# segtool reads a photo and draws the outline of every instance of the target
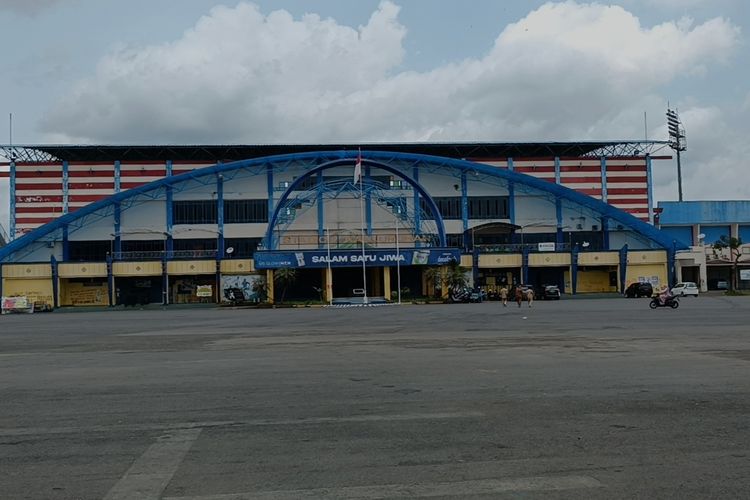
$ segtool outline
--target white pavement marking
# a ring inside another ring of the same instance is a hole
[[[243,500],[247,499],[260,500],[314,499],[324,498],[329,499],[352,499],[419,498],[440,496],[461,497],[472,495],[490,495],[505,492],[542,491],[554,491],[595,488],[604,486],[597,480],[588,476],[542,476],[512,479],[487,479],[464,481],[401,485],[396,484],[346,487],[321,488],[301,490],[288,490],[264,491],[189,497],[170,497],[163,500]]]
[[[158,439],[158,442],[149,447],[144,454],[139,457],[125,474],[105,496],[103,500],[158,500],[187,453],[201,432],[202,428],[178,430]]]

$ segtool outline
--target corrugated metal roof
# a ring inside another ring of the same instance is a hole
[[[640,155],[660,150],[666,144],[662,141],[585,141],[581,142],[514,142],[388,143],[279,144],[257,145],[42,145],[14,145],[12,153],[20,161],[24,161],[23,150],[38,151],[40,155],[67,161],[167,161],[234,161],[276,155],[302,153],[317,151],[355,151],[360,148],[364,150],[422,154],[458,159],[475,159],[541,157],[582,157],[601,150],[608,151],[605,155],[629,154]],[[11,146],[0,146],[6,152],[11,150]]]

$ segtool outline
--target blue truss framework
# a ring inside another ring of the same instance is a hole
[[[326,181],[319,185],[306,191],[300,191],[287,198],[285,202],[276,204],[279,208],[279,215],[274,233],[276,241],[290,229],[295,220],[307,212],[319,202],[339,198],[342,194],[356,199],[363,198],[369,198],[385,210],[391,212],[400,227],[405,225],[407,230],[429,246],[439,246],[438,230],[434,222],[425,216],[429,215],[418,206],[414,211],[403,195],[394,194],[394,190],[383,183],[370,179],[363,181],[362,189],[351,180]]]
[[[93,203],[42,226],[11,242],[0,250],[0,262],[7,261],[17,253],[20,258],[53,241],[61,241],[66,230],[69,235],[85,226],[148,201],[166,199],[168,190],[177,193],[216,183],[220,175],[224,183],[236,179],[283,172],[291,168],[301,168],[308,171],[333,162],[354,164],[360,152],[347,151],[322,151],[277,155],[225,163],[220,163],[178,175],[157,180],[139,187],[118,193]],[[408,172],[419,171],[444,175],[456,178],[466,175],[469,180],[490,183],[501,186],[512,185],[516,191],[541,194],[552,203],[559,201],[569,208],[604,218],[611,224],[616,224],[628,229],[655,248],[675,251],[687,248],[652,226],[627,213],[605,203],[562,186],[524,174],[468,161],[413,153],[398,153],[383,151],[361,151],[363,161],[375,168],[384,165],[400,171],[404,178],[409,177]]]
[[[287,218],[292,215],[288,203],[299,186],[307,179],[326,170],[353,164],[350,158],[345,158],[325,162],[307,171],[301,176],[296,179],[287,187],[276,206],[273,214],[269,219],[268,226],[264,240],[264,249],[276,249],[278,245],[278,237],[274,237],[276,225],[282,221],[286,222]],[[447,240],[444,222],[437,206],[427,191],[417,182],[401,170],[385,162],[363,157],[357,152],[357,159],[361,159],[362,165],[366,167],[375,167],[395,175],[405,181],[418,193],[422,196],[428,206],[437,226],[437,245],[441,247],[447,247]],[[417,217],[415,223],[414,230],[417,234],[422,230]],[[417,214],[420,207],[416,206],[414,210]],[[366,194],[363,188],[363,196]]]

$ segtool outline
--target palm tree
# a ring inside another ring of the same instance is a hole
[[[722,235],[719,240],[715,242],[713,246],[714,252],[716,254],[725,250],[729,249],[729,259],[732,264],[732,268],[731,291],[736,291],[738,288],[738,267],[741,256],[741,246],[744,244],[740,238],[730,237],[726,235]]]
[[[280,303],[283,303],[286,293],[288,286],[292,284],[296,280],[297,276],[297,270],[293,268],[286,267],[277,269],[274,274],[274,281],[278,283],[282,286],[282,292],[280,300]]]
[[[453,261],[446,266],[436,267],[432,267],[426,270],[426,276],[428,280],[432,281],[436,289],[438,288],[449,291],[463,288],[468,285],[468,279],[464,269],[460,267],[459,262]]]

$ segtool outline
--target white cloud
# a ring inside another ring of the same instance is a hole
[[[363,141],[556,140],[643,138],[643,111],[662,114],[665,100],[659,96],[660,89],[680,76],[700,74],[707,66],[728,60],[738,45],[739,29],[726,19],[716,18],[697,24],[686,18],[645,28],[636,16],[621,7],[569,2],[545,4],[514,24],[506,26],[485,56],[441,66],[426,72],[402,71],[406,30],[398,21],[399,6],[384,0],[365,25],[355,29],[315,15],[295,19],[284,10],[264,15],[254,4],[240,3],[236,8],[216,7],[178,40],[161,45],[116,50],[100,62],[96,74],[79,82],[45,119],[42,128],[57,141],[121,143],[258,143]]]
[[[750,145],[746,140],[746,133],[728,125],[725,119],[725,113],[717,107],[704,107],[694,106],[680,111],[680,118],[686,129],[688,150],[682,153],[682,166],[684,199],[701,199],[705,200],[728,199],[750,199],[750,184],[744,181],[747,169],[746,160],[750,155]],[[658,199],[677,199],[678,191],[676,169],[676,162],[658,162],[655,168],[655,191]]]

